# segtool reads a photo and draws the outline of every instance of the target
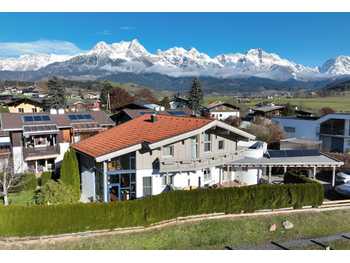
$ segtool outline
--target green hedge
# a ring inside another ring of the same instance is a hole
[[[252,212],[261,209],[292,207],[297,208],[305,205],[318,206],[323,202],[323,189],[320,184],[308,181],[304,183],[299,183],[276,185],[259,185],[229,188],[209,189],[202,189],[187,191],[176,191],[133,201],[116,202],[107,204],[98,203],[23,207],[18,206],[0,207],[0,236],[20,236],[54,234],[92,230],[147,225],[157,222],[182,216],[219,212],[230,213]]]

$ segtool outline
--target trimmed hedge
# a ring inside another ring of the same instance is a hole
[[[110,203],[108,204],[98,203],[43,206],[34,206],[26,207],[18,206],[0,207],[0,236],[21,236],[54,234],[103,229],[147,225],[164,220],[172,219],[176,217],[218,212],[231,213],[251,212],[262,209],[273,209],[289,207],[299,208],[306,205],[319,206],[323,200],[323,186],[313,181],[306,180],[300,183],[277,185],[259,185],[229,188],[209,189],[200,189],[188,191],[176,191],[136,200]],[[289,174],[288,180],[292,177],[300,179],[297,175]]]

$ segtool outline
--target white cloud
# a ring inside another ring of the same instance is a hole
[[[98,35],[104,35],[105,36],[112,35],[112,32],[109,30],[105,30],[97,32]]]
[[[75,55],[82,52],[75,44],[67,41],[53,40],[37,40],[39,41],[25,42],[0,42],[0,57],[17,57],[22,55],[31,54],[29,55],[36,54],[46,54],[69,55]]]
[[[135,30],[136,28],[132,26],[122,26],[118,28],[121,30],[127,30],[125,31],[130,30]]]

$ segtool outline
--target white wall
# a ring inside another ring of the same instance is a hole
[[[59,162],[63,160],[64,155],[68,150],[70,146],[70,144],[68,143],[59,143],[60,151],[59,156],[55,159],[55,163]]]
[[[240,116],[240,112],[238,111],[227,112],[227,111],[222,112],[218,111],[212,111],[214,112],[210,112],[210,116],[218,120],[224,120],[230,117],[238,117]]]
[[[319,126],[319,124],[317,120],[309,120],[294,118],[283,117],[279,118],[280,117],[274,117],[273,119],[272,117],[272,122],[279,125],[281,127],[285,134],[287,138],[298,138],[303,139],[318,140]],[[295,128],[295,132],[293,133],[288,133],[284,130],[285,128],[286,127],[291,127]]]
[[[14,168],[14,172],[17,173],[23,173],[27,168],[27,166],[25,162],[24,163],[23,154],[23,148],[20,146],[16,146],[12,147],[13,160]]]
[[[95,199],[95,173],[91,171],[90,171],[84,167],[82,167],[81,176],[81,202],[87,202],[91,201],[88,199]]]

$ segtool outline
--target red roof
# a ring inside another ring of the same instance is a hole
[[[164,115],[157,115],[157,120],[154,122],[151,121],[151,114],[146,114],[136,118],[86,139],[72,146],[77,150],[93,157],[97,157],[139,144],[143,142],[153,143],[185,133],[198,129],[213,121],[209,119],[190,117],[180,117]]]

